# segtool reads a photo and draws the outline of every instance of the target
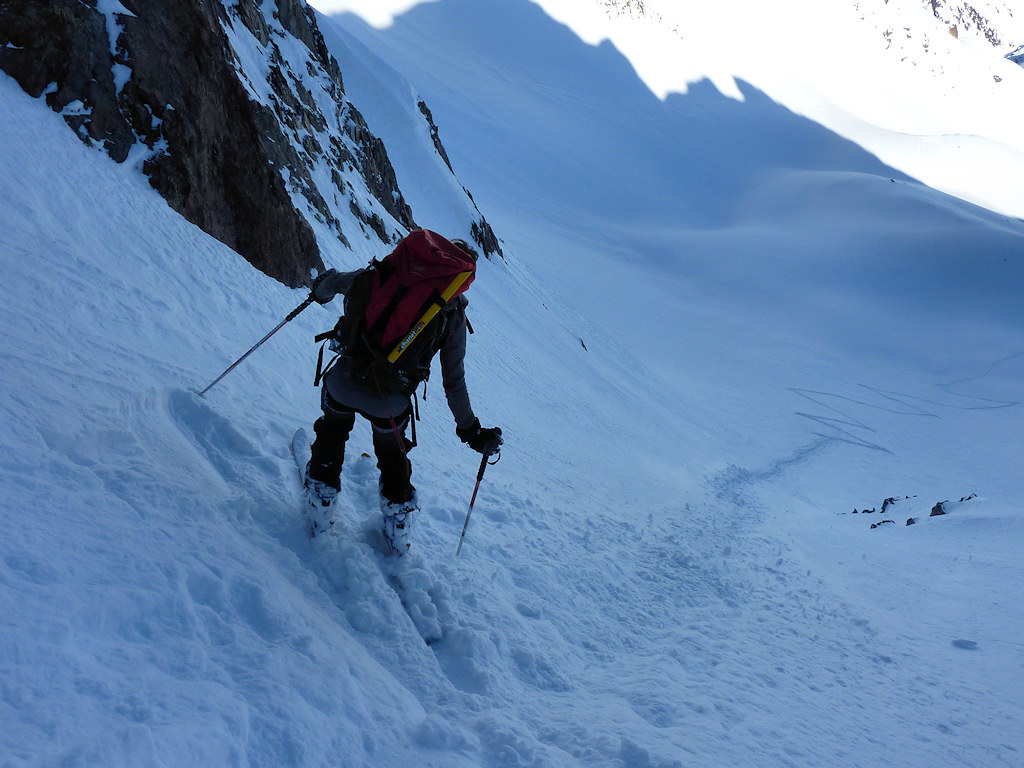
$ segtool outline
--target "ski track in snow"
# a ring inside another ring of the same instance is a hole
[[[832,442],[824,439],[760,471],[732,469],[710,480],[707,497],[678,509],[649,511],[645,524],[598,515],[590,521],[579,548],[566,550],[553,534],[573,511],[534,509],[514,496],[500,498],[506,509],[541,521],[516,551],[494,543],[482,547],[490,562],[506,562],[506,573],[494,569],[488,581],[419,552],[395,563],[381,554],[373,460],[358,455],[347,462],[335,532],[310,541],[305,534],[297,480],[283,482],[294,493],[293,515],[258,517],[253,522],[294,552],[346,619],[350,631],[434,717],[422,723],[420,737],[456,750],[480,750],[490,765],[573,762],[602,765],[610,756],[647,755],[654,765],[715,753],[721,761],[752,759],[784,764],[820,760],[843,763],[858,755],[879,754],[905,731],[914,731],[920,753],[941,761],[970,715],[970,704],[945,703],[940,672],[922,669],[898,638],[887,636],[801,569],[774,535],[764,529],[754,490],[792,465],[808,460]],[[222,477],[235,482],[255,470],[274,475],[273,464],[221,417],[189,392],[171,395],[171,409],[183,430]],[[836,721],[871,723],[842,741],[823,744],[820,722],[792,720],[791,713],[809,706],[826,706]],[[458,517],[426,505],[417,527],[417,549],[437,553],[434,524],[441,524],[451,543]],[[262,634],[274,639],[274,622],[265,615],[260,590],[248,584],[235,596]],[[870,719],[895,683],[909,693],[901,712]],[[564,571],[576,574],[563,595],[550,590]],[[580,728],[587,721],[617,728],[620,744],[601,727]],[[485,492],[479,503],[484,510],[499,499]],[[582,691],[603,691],[596,701],[579,697]],[[709,697],[709,690],[729,690],[729,698]],[[524,732],[508,726],[521,718]],[[660,744],[654,753],[640,744]]]

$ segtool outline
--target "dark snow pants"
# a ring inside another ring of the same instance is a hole
[[[410,421],[412,407],[394,416],[394,427],[390,418],[381,418],[362,414],[371,424],[374,450],[380,475],[382,493],[391,502],[404,502],[412,498],[414,488],[411,483],[411,465],[406,454],[411,447],[404,435]],[[311,477],[339,489],[346,442],[355,423],[356,411],[334,400],[324,387],[322,394],[323,416],[314,423],[316,437],[312,446],[312,455],[309,472]]]

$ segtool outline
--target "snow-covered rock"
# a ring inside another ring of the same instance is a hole
[[[234,0],[222,2],[134,0],[130,9],[115,0],[100,0],[92,5],[68,0],[43,5],[17,0],[1,7],[0,67],[16,78],[29,95],[46,98],[83,140],[101,145],[117,162],[137,162],[174,209],[236,250],[264,272],[294,287],[309,280],[310,270],[324,266],[320,254],[352,251],[354,240],[390,244],[416,225],[413,212],[404,199],[385,147],[345,95],[341,71],[325,45],[314,14],[302,0]],[[493,232],[477,210],[473,233],[486,254],[499,250]],[[476,209],[466,192],[465,207]]]

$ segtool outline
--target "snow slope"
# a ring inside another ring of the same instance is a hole
[[[470,390],[482,419],[506,429],[504,458],[487,472],[461,558],[453,556],[478,461],[457,440],[437,386],[431,384],[414,461],[423,507],[412,558],[396,567],[377,552],[368,430],[359,425],[345,473],[340,535],[311,543],[304,535],[288,438],[317,415],[311,335],[333,323],[332,309],[309,308],[201,400],[193,395],[304,298],[254,272],[244,261],[173,214],[143,180],[81,145],[49,111],[0,78],[0,209],[3,335],[0,587],[0,765],[464,766],[1017,765],[1024,746],[1020,446],[1022,224],[931,190],[745,83],[741,102],[704,83],[659,100],[612,45],[591,46],[526,0],[444,0],[417,6],[381,30],[344,15],[324,34],[342,66],[348,95],[385,142],[414,210],[432,200],[426,141],[403,122],[411,88],[429,103],[456,171],[504,242],[506,262],[485,262],[471,292]],[[980,495],[930,519],[934,502]],[[878,513],[857,513],[899,496],[881,528]]]
[[[684,92],[707,77],[722,93],[742,100],[741,81],[751,84],[788,108],[853,141],[896,168],[940,190],[1015,217],[1024,217],[1024,139],[1019,128],[1024,120],[1024,70],[1004,58],[1024,37],[1024,14],[1002,0],[973,3],[998,31],[1004,44],[995,48],[975,26],[960,25],[956,39],[949,32],[949,23],[935,17],[928,2],[913,0],[815,2],[802,0],[767,3],[739,0],[727,3],[705,3],[694,0],[647,0],[647,16],[630,13],[609,16],[602,3],[571,0],[540,0],[546,11],[593,44],[609,38],[629,59],[648,86],[661,97]],[[331,4],[360,5],[359,0],[331,0]],[[941,6],[939,13],[952,21],[952,10]]]

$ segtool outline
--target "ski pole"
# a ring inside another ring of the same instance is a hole
[[[252,353],[285,325],[292,320],[309,305],[315,301],[315,295],[312,292],[306,299],[290,313],[286,316],[284,320],[268,333],[258,342],[233,363],[225,370],[204,389],[197,394],[201,397],[243,361]]]
[[[468,525],[473,508],[488,462],[489,455],[485,454],[482,458],[477,476],[476,483],[469,506],[457,549],[456,556],[460,553],[462,544],[467,531]]]

